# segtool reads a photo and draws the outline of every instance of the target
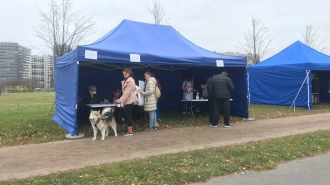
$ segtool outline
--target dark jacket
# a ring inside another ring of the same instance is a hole
[[[312,93],[320,93],[320,81],[317,79],[313,79],[312,82]]]
[[[209,77],[206,81],[206,87],[208,96],[205,98],[210,98],[208,99],[212,98],[212,77]]]
[[[102,101],[104,101],[104,98],[98,95],[99,94],[94,94],[92,98],[91,96],[88,92],[86,95],[86,102],[84,103],[89,104],[98,104]]]
[[[213,99],[214,98],[225,98],[230,99],[230,90],[231,92],[234,88],[234,86],[230,78],[227,77],[223,75],[217,75],[212,77],[211,90]]]

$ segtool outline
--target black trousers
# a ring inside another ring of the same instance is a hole
[[[124,116],[124,109],[121,107],[116,107],[114,111],[114,116],[117,123],[118,124],[123,124],[122,118],[126,118]]]
[[[127,126],[131,127],[132,125],[132,115],[133,107],[133,103],[131,104],[126,104],[124,107],[125,120],[127,125]]]
[[[213,124],[214,126],[218,125],[218,122],[220,118],[220,114],[221,110],[222,110],[224,122],[225,125],[229,125],[229,106],[230,100],[226,98],[216,98],[213,100],[214,104],[214,120]]]
[[[213,98],[208,98],[209,112],[209,123],[212,124],[213,124],[214,118],[214,105]]]

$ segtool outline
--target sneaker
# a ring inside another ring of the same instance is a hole
[[[217,128],[219,126],[215,125],[216,126],[213,125],[210,127]]]
[[[228,128],[232,127],[230,126],[232,125],[226,125],[223,127]]]
[[[210,124],[208,125],[211,127],[214,125]]]
[[[133,136],[133,133],[131,132],[126,132],[122,134],[124,135],[122,136]]]
[[[145,129],[147,131],[151,131],[155,129],[149,127]]]
[[[158,119],[158,122],[161,122],[161,119]]]
[[[153,128],[153,130],[157,130],[157,126]]]
[[[155,125],[157,128],[159,124],[157,121]]]

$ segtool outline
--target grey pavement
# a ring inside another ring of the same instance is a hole
[[[201,183],[193,184],[191,185],[330,185],[330,153],[321,155],[293,161],[285,163],[280,164],[277,169],[267,171],[255,172],[248,171],[243,174],[240,173],[221,177],[212,179],[205,183]]]

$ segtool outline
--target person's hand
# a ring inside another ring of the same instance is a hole
[[[330,91],[328,91],[329,92],[330,94]]]
[[[106,99],[103,100],[105,101],[103,102],[108,103],[108,100]]]

